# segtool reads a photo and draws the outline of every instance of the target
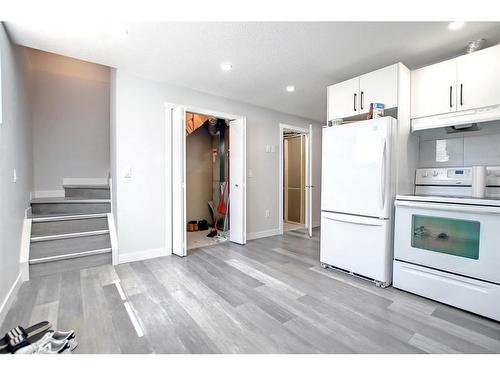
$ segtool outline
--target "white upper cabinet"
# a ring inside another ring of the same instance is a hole
[[[398,68],[399,64],[395,64],[337,84],[328,87],[328,120],[351,117],[369,112],[370,103],[380,103],[384,104],[385,108],[392,108],[397,107],[398,89]]]
[[[500,45],[489,48],[416,70],[411,72],[411,118],[417,118],[465,110],[480,108],[500,104]]]
[[[463,56],[457,57],[457,110],[464,110],[477,108],[500,104],[500,45],[492,47]]]
[[[416,118],[456,111],[456,60],[454,59],[418,69],[411,72],[411,117]]]
[[[397,107],[398,89],[398,65],[396,64],[360,76],[359,113],[365,114],[369,112],[370,103],[380,103],[384,104],[385,108],[392,108]]]
[[[353,116],[359,114],[359,77],[354,78],[328,87],[327,95],[328,97],[328,120]]]

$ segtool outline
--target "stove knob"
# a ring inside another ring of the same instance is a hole
[[[436,171],[433,171],[433,176],[438,176],[438,171],[434,170]]]

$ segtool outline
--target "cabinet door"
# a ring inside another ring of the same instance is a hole
[[[457,60],[457,89],[458,93],[457,104],[458,110],[464,110],[500,104],[500,44],[493,47],[466,55],[460,56]]]
[[[359,77],[351,79],[328,87],[328,120],[340,118],[344,118],[359,114]]]
[[[360,100],[359,113],[368,113],[369,111],[370,103],[380,103],[384,104],[385,108],[392,108],[397,107],[398,81],[398,65],[396,64],[362,75],[360,78]]]
[[[452,59],[443,62],[415,70],[411,72],[411,117],[416,118],[452,112],[456,111],[456,69],[457,59]]]

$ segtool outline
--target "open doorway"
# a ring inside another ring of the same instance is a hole
[[[306,229],[311,237],[312,235],[312,188],[314,187],[311,183],[312,178],[311,174],[312,168],[311,162],[312,144],[312,127],[306,128],[297,127],[280,123],[280,198],[280,213],[279,217],[280,223],[280,233],[295,230]]]
[[[166,152],[167,165],[172,167],[166,173],[167,196],[166,209],[173,214],[167,218],[167,227],[172,229],[167,234],[166,242],[174,255],[187,256],[189,250],[227,240],[240,244],[246,244],[246,121],[244,117],[213,111],[171,104],[166,104],[167,144],[171,145],[171,152]]]
[[[230,181],[229,170],[229,120],[189,112],[185,113],[186,130],[186,214],[187,250],[213,245],[228,240],[230,231],[228,206],[230,201],[229,186]]]
[[[306,217],[306,206],[305,208],[306,194],[305,187],[307,183],[306,180],[306,135],[301,133],[290,130],[285,130],[283,137],[283,227],[283,231],[287,231],[301,229],[305,228],[306,224],[305,215]]]

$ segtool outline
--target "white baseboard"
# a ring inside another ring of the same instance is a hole
[[[32,198],[58,198],[63,197],[65,196],[65,192],[61,189],[62,190],[46,190],[40,191],[42,190],[32,192],[31,195]]]
[[[249,233],[247,235],[247,240],[252,240],[256,239],[261,238],[278,235],[280,234],[280,232],[279,228],[274,229],[262,231]]]
[[[20,287],[22,283],[23,282],[21,273],[20,272],[0,306],[0,326],[2,326],[4,320]]]
[[[154,249],[149,249],[127,253],[121,254],[118,255],[118,262],[119,264],[132,262],[144,260],[159,257],[166,256],[170,255],[165,248],[152,248]]]

